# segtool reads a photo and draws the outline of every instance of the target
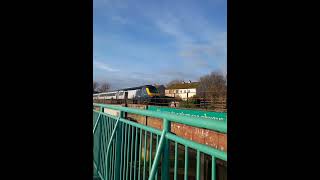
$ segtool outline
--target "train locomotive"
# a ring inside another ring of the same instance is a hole
[[[143,86],[135,87],[123,89],[121,89],[113,91],[101,93],[97,93],[93,95],[93,99],[101,99],[110,100],[111,102],[122,103],[144,104],[157,105],[163,105],[167,106],[170,102],[172,98],[166,97],[161,97],[159,92],[158,92],[157,88],[151,85],[145,85]]]

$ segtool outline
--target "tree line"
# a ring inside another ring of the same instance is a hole
[[[93,92],[107,92],[111,87],[111,85],[107,82],[102,82],[100,83],[96,81],[93,81]]]
[[[207,75],[200,77],[198,81],[198,85],[196,89],[197,93],[197,97],[202,98],[210,99],[219,98],[225,98],[227,94],[227,75],[224,76],[222,73],[214,71]],[[175,84],[180,84],[184,82],[185,81],[178,79],[176,79],[171,81],[165,86],[171,86]]]
[[[197,93],[197,97],[203,98],[214,99],[212,98],[226,97],[227,91],[227,75],[224,76],[222,73],[214,71],[207,75],[200,77],[198,81],[198,85],[196,89]],[[93,81],[93,92],[107,92],[111,87],[110,83],[106,81],[101,82]],[[180,84],[184,82],[184,81],[179,79],[175,79],[166,84],[166,87],[176,84]]]

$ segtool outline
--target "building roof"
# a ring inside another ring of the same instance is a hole
[[[159,88],[166,87],[164,85],[153,85],[157,88]]]
[[[166,89],[188,89],[197,88],[197,87],[199,83],[200,82],[193,82],[189,83],[184,83],[174,84],[167,87]]]

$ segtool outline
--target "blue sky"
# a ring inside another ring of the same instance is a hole
[[[219,71],[226,74],[227,68],[227,0],[160,0],[93,0],[93,76],[95,81],[108,81],[111,85],[113,89],[157,83],[160,84],[165,84],[174,79],[197,81],[200,77],[213,71]]]

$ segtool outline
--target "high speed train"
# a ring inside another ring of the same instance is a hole
[[[157,88],[151,85],[145,85],[143,86],[135,87],[123,89],[107,92],[94,94],[92,99],[98,99],[117,100],[121,102],[125,100],[132,100],[134,104],[135,103],[139,103],[137,104],[144,103],[156,103],[162,101],[160,97],[160,93],[158,92]]]

